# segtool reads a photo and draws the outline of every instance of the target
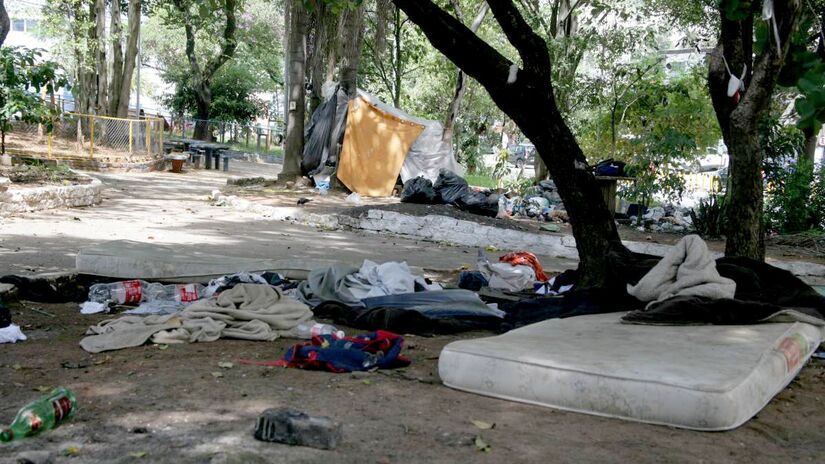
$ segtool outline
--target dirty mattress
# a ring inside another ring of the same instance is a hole
[[[733,326],[649,326],[620,324],[623,312],[543,321],[494,337],[452,342],[444,348],[439,359],[439,373],[443,383],[452,388],[499,398],[584,413],[704,431],[718,431],[736,428],[755,415],[795,377],[822,340],[822,331],[815,326],[799,322]]]

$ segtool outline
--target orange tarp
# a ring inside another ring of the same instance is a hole
[[[337,174],[338,179],[352,191],[365,196],[390,196],[409,149],[424,129],[424,126],[406,121],[384,112],[360,96],[349,102],[345,134]]]

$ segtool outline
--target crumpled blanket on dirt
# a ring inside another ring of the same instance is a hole
[[[177,314],[141,317],[132,315],[103,321],[97,325],[90,327],[85,338],[79,343],[84,350],[94,353],[143,345],[150,337],[153,343],[207,342],[223,338],[270,341],[282,336],[294,336],[293,330],[298,324],[312,319],[312,313],[306,305],[285,297],[277,290],[268,285],[254,284],[240,284],[216,297],[197,301]]]
[[[736,284],[733,280],[722,277],[716,269],[716,264],[704,241],[698,235],[688,235],[683,238],[635,285],[628,285],[627,289],[628,293],[643,302],[649,302],[648,308],[654,303],[663,301],[676,296],[696,296],[714,299],[733,298],[736,290]]]
[[[719,274],[736,282],[736,291],[733,298],[714,299],[698,296],[682,296],[655,303],[642,311],[632,311],[622,318],[622,323],[661,325],[734,324],[750,324],[766,322],[803,322],[823,327],[825,323],[825,298],[814,289],[789,272],[766,263],[743,257],[722,257],[715,262]]]

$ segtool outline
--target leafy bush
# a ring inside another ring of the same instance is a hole
[[[765,206],[765,214],[764,218],[766,230],[782,234],[794,234],[809,231],[814,229],[825,230],[825,164],[815,168],[807,158],[802,158],[799,162],[791,166],[784,172],[775,176],[774,182],[768,184]]]
[[[700,200],[698,208],[690,210],[690,214],[695,232],[703,237],[720,237],[725,234],[727,227],[726,210],[725,197],[722,195],[712,195],[706,200]]]

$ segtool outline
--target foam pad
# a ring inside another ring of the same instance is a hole
[[[779,323],[739,326],[654,326],[621,324],[619,320],[624,312],[544,321],[494,337],[453,342],[444,348],[439,359],[439,375],[448,387],[499,398],[603,416],[705,431],[729,430],[738,427],[757,413],[794,378],[822,340],[821,329],[805,323]]]

